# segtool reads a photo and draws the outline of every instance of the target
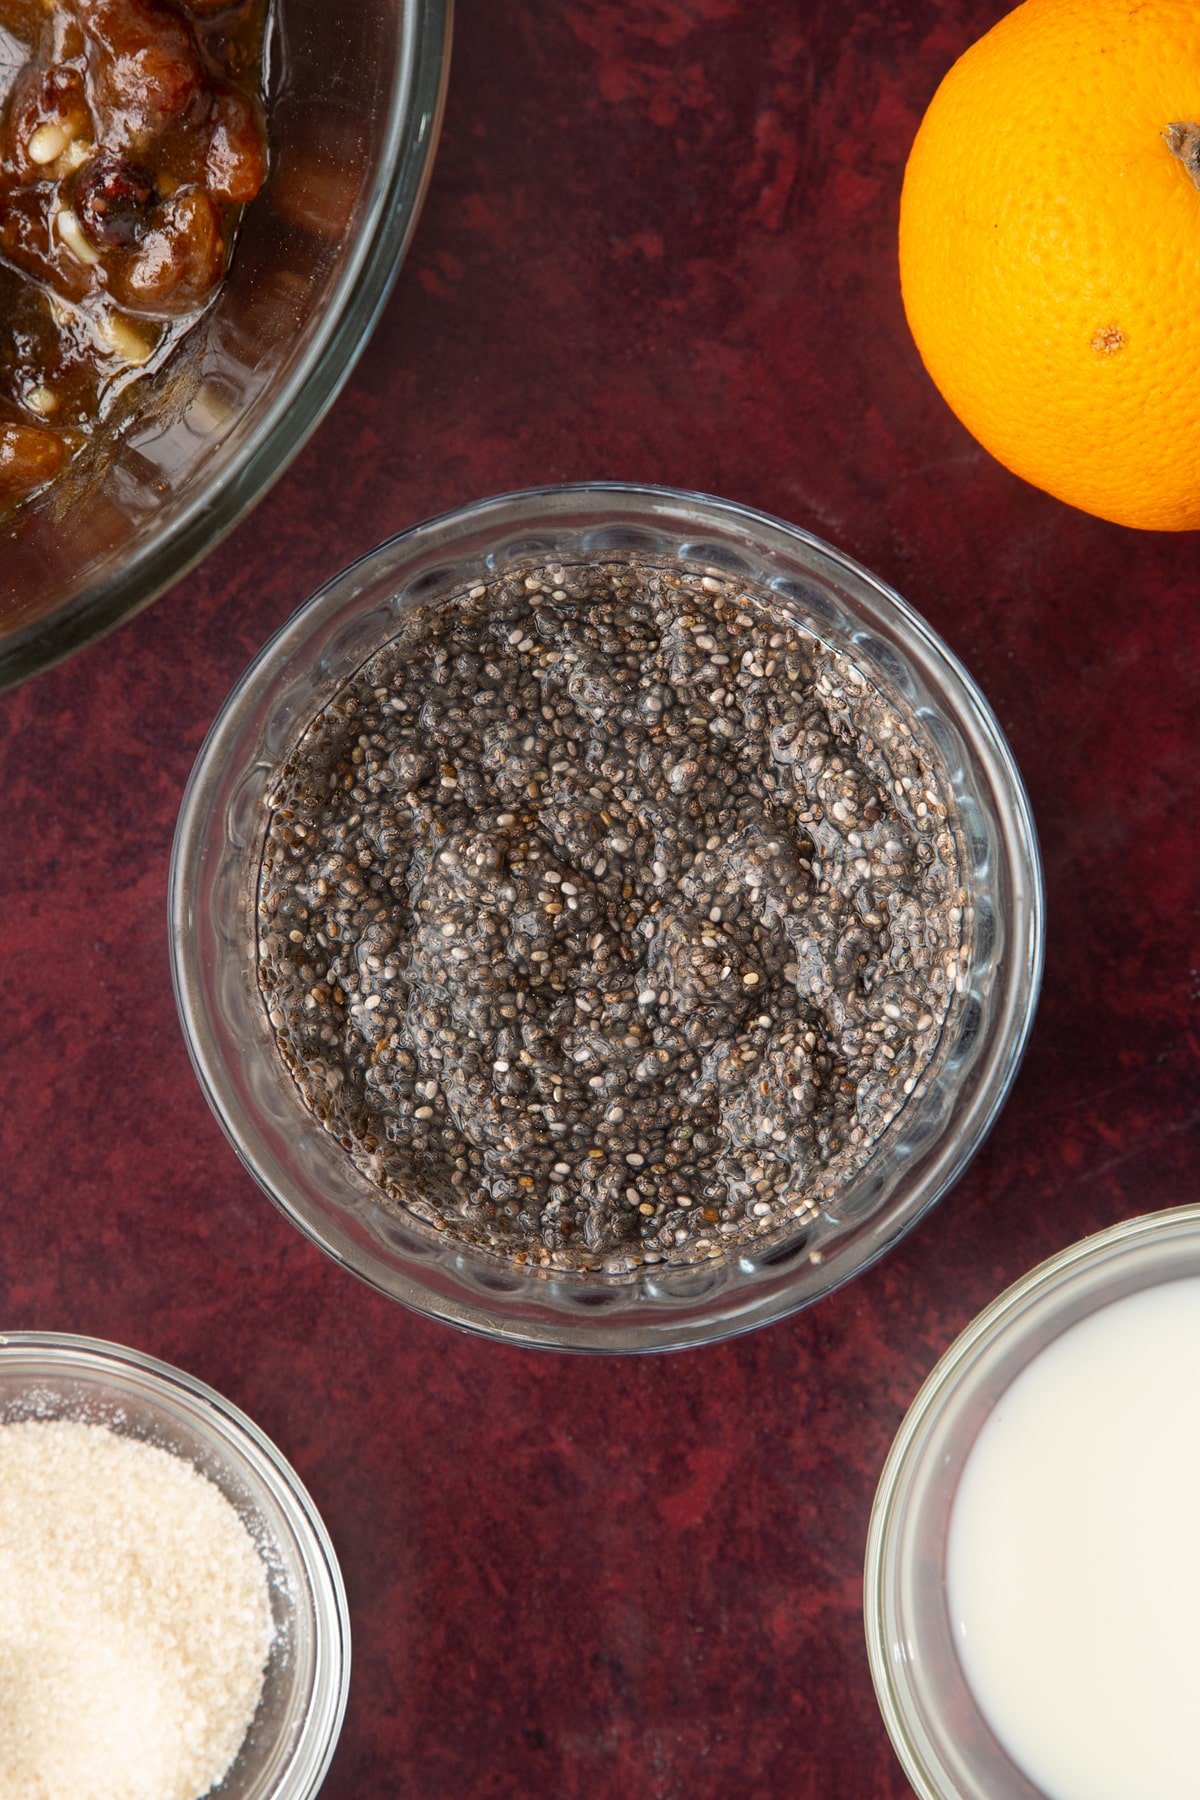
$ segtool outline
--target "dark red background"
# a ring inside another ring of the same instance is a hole
[[[354,1622],[354,1677],[345,1732],[325,1792],[334,1800],[397,1796],[884,1800],[908,1791],[878,1717],[863,1648],[860,1569],[871,1494],[900,1415],[940,1351],[999,1288],[1071,1239],[1135,1213],[1195,1198],[1195,873],[1196,536],[1138,535],[1070,511],[1006,474],[958,426],[926,378],[904,326],[894,259],[902,164],[922,110],[951,60],[1005,8],[982,0],[461,0],[445,132],[421,226],[382,323],[331,417],[251,520],[164,600],[106,641],[0,701],[2,1322],[109,1336],[184,1365],[248,1410],[292,1458],[323,1512],[343,1563]],[[401,526],[494,490],[595,476],[695,486],[810,526],[898,586],[960,653],[991,699],[1027,778],[1045,852],[1050,925],[1044,998],[1026,1064],[993,1135],[955,1192],[882,1264],[811,1311],[743,1341],[657,1360],[570,1359],[492,1346],[407,1314],[337,1269],[283,1221],[238,1166],[194,1083],[171,1001],[165,923],[168,854],[181,790],[205,730],[235,677],[271,631],[336,568]]]

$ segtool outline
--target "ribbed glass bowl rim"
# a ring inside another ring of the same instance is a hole
[[[395,1300],[465,1329],[509,1341],[556,1349],[627,1353],[685,1348],[739,1334],[789,1315],[863,1271],[896,1242],[958,1178],[987,1135],[1012,1085],[1033,1021],[1042,973],[1044,904],[1040,856],[1029,804],[1016,763],[987,701],[953,652],[900,595],[848,556],[804,529],[739,503],[687,490],[608,481],[550,485],[491,496],[428,519],[388,539],[341,571],[304,603],[261,649],[234,685],[200,749],[181,804],[170,868],[169,921],[172,975],[181,1024],[196,1074],[210,1106],[245,1166],[286,1216],[335,1260]],[[559,1318],[550,1326],[523,1321],[503,1302],[493,1307],[472,1294],[451,1305],[413,1279],[383,1278],[379,1254],[336,1242],[260,1168],[228,1115],[220,1058],[212,1052],[196,969],[190,911],[207,826],[209,790],[218,778],[225,749],[254,705],[339,607],[370,588],[373,575],[405,554],[410,564],[436,551],[451,557],[458,542],[491,531],[495,542],[506,543],[526,522],[552,533],[553,518],[574,507],[606,517],[623,509],[630,527],[679,531],[685,514],[689,530],[740,533],[744,542],[783,540],[791,551],[835,567],[862,607],[879,606],[935,664],[955,696],[957,728],[995,769],[1005,822],[1020,847],[1028,882],[1028,903],[1011,953],[1020,959],[1008,1037],[998,1042],[968,1132],[945,1171],[892,1221],[892,1228],[808,1292],[796,1281],[755,1307],[746,1303],[747,1282],[719,1310],[669,1329],[664,1303],[640,1302],[645,1325],[609,1322],[561,1307],[544,1290],[537,1299]]]
[[[961,1800],[959,1787],[947,1784],[929,1764],[910,1699],[910,1682],[897,1679],[888,1624],[898,1559],[896,1526],[899,1509],[915,1505],[920,1491],[910,1483],[910,1471],[963,1379],[1003,1346],[1038,1302],[1053,1295],[1066,1307],[1083,1282],[1107,1265],[1116,1271],[1125,1260],[1160,1247],[1164,1253],[1189,1243],[1200,1263],[1200,1205],[1187,1205],[1133,1217],[1078,1240],[1046,1259],[1000,1293],[953,1341],[917,1392],[892,1443],[881,1474],[871,1512],[864,1561],[864,1621],[870,1669],[878,1703],[892,1743],[919,1800]]]
[[[31,1386],[36,1384],[35,1368],[42,1365],[41,1380],[53,1380],[54,1373],[100,1376],[112,1387],[142,1399],[142,1390],[127,1379],[133,1371],[166,1397],[181,1397],[192,1420],[232,1468],[262,1484],[292,1529],[303,1562],[317,1654],[314,1686],[292,1756],[275,1791],[278,1800],[311,1800],[319,1791],[337,1745],[347,1705],[351,1660],[350,1616],[339,1562],[322,1518],[300,1478],[276,1446],[248,1415],[203,1381],[176,1366],[126,1345],[73,1333],[32,1330],[4,1330],[0,1332],[0,1369],[19,1360],[31,1366]]]
[[[353,370],[393,286],[419,214],[438,139],[447,80],[454,0],[395,0],[402,9],[402,58],[411,60],[411,81],[398,95],[386,122],[386,140],[380,151],[380,177],[329,304],[303,358],[266,407],[258,429],[211,487],[203,483],[168,535],[132,553],[120,572],[81,595],[67,609],[46,615],[0,644],[0,691],[54,664],[145,608],[207,555],[268,492],[320,423]]]

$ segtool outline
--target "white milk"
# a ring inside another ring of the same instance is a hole
[[[971,1450],[952,1513],[948,1549],[949,1605],[963,1667],[980,1707],[1009,1753],[1050,1800],[1196,1800],[1200,1793],[1200,1278],[1187,1278],[1129,1295],[1083,1320],[1037,1356],[1002,1397]]]

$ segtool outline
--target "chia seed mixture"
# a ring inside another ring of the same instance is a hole
[[[532,1265],[617,1271],[652,1262],[693,1263],[796,1226],[862,1167],[928,1067],[968,954],[954,822],[916,720],[764,596],[708,572],[614,563],[522,568],[423,608],[345,684],[310,725],[274,784],[258,891],[258,979],[278,1049],[310,1110],[378,1189],[383,1203],[459,1240]]]

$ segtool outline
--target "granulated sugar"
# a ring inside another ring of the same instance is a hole
[[[239,1751],[259,1701],[272,1630],[266,1570],[252,1539],[226,1497],[187,1461],[155,1446],[119,1435],[103,1426],[64,1421],[26,1421],[0,1427],[0,1794],[7,1800],[198,1800],[221,1781]]]

